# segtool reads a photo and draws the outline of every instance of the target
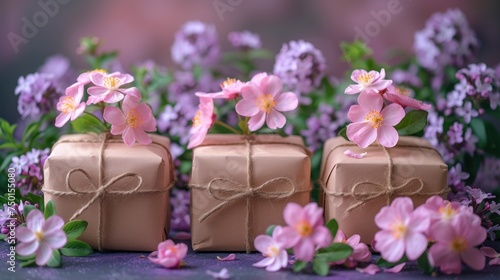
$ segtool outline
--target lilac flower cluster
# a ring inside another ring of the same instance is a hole
[[[398,69],[394,70],[392,74],[391,73],[391,78],[395,84],[404,84],[410,86],[416,87],[420,87],[422,86],[422,82],[418,76],[418,68],[415,64],[411,64],[407,70]]]
[[[285,87],[295,92],[298,95],[300,104],[310,104],[311,101],[309,97],[302,95],[310,92],[319,86],[323,77],[325,76],[326,66],[325,60],[320,50],[316,49],[311,43],[301,40],[297,41],[291,41],[287,44],[283,45],[279,53],[276,57],[273,73],[277,76],[281,78]]]
[[[15,94],[19,95],[18,104],[18,111],[24,119],[28,117],[36,119],[42,115],[52,111],[56,108],[57,102],[60,96],[64,94],[65,88],[70,84],[74,74],[70,68],[68,59],[58,55],[50,57],[46,60],[45,64],[40,67],[39,71],[18,79],[18,84],[15,90]]]
[[[449,115],[452,113],[464,119],[465,123],[470,123],[472,117],[476,117],[480,114],[484,113],[483,104],[487,102],[490,108],[494,110],[500,103],[500,79],[496,74],[495,70],[486,66],[486,65],[482,63],[480,64],[472,64],[458,71],[456,75],[459,81],[454,87],[454,90],[447,95],[446,104],[442,103],[445,107],[445,114]]]
[[[15,204],[9,208],[6,203],[3,205],[3,209],[0,209],[0,234],[8,234],[11,229],[12,225],[16,227],[26,222],[23,215],[24,211],[24,205],[30,205],[29,201],[24,202],[21,200],[19,204]],[[33,206],[37,208],[40,206],[37,204]]]
[[[492,191],[500,186],[500,159],[489,157],[485,158],[485,159],[480,167],[475,180],[474,185],[480,186],[485,191]]]
[[[33,193],[37,195],[41,195],[41,188],[43,184],[43,166],[50,152],[49,148],[43,150],[33,149],[25,154],[18,157],[16,156],[12,158],[11,168],[15,168],[17,177],[16,184],[16,188],[20,189],[21,193],[24,195],[29,192]]]
[[[324,142],[333,137],[337,136],[337,130],[347,122],[347,114],[349,107],[355,103],[355,100],[345,100],[347,101],[339,104],[343,104],[340,110],[335,111],[334,108],[327,104],[321,104],[316,113],[310,116],[306,121],[307,129],[302,130],[300,133],[305,139],[306,144],[310,150],[314,151],[322,148]]]
[[[171,229],[175,231],[190,231],[190,195],[189,191],[184,190],[180,189],[173,189],[171,194],[170,201],[172,209],[171,225]]]
[[[180,30],[176,33],[174,42],[171,49],[172,59],[184,69],[190,69],[197,65],[204,67],[214,66],[218,61],[220,54],[220,48],[215,27],[215,26],[198,21],[190,21],[183,25]]]
[[[253,49],[257,49],[261,48],[262,44],[259,35],[248,31],[242,31],[240,32],[230,32],[228,35],[228,39],[232,46],[243,51],[245,51]]]
[[[450,9],[443,13],[437,13],[431,16],[426,23],[425,28],[415,33],[414,48],[419,64],[425,68],[435,73],[442,74],[444,67],[448,65],[458,67],[463,67],[473,59],[478,46],[478,41],[474,32],[470,27],[464,14],[459,9]]]

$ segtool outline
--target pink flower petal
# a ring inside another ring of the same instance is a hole
[[[89,77],[88,77],[91,82],[96,85],[101,86],[104,84],[104,78],[106,75],[106,74],[99,72],[95,71],[91,71]]]
[[[250,117],[255,115],[259,113],[259,109],[256,105],[256,101],[247,99],[242,99],[237,103],[235,108],[237,113],[242,116]]]
[[[44,226],[43,224],[42,231],[46,234],[50,234],[51,232],[61,230],[61,229],[64,225],[64,222],[62,218],[58,216],[51,216],[46,220]]]
[[[52,248],[57,249],[61,248],[62,247],[66,244],[67,240],[66,234],[61,230],[59,229],[60,230],[50,232],[50,234],[46,234],[44,241],[48,243]]]
[[[36,237],[33,231],[30,230],[24,226],[18,226],[15,233],[18,240],[19,241],[24,243],[29,242],[30,242],[36,239]]]
[[[282,88],[283,88],[281,79],[276,76],[272,75],[263,78],[261,82],[260,87],[261,89],[264,94],[270,94],[274,97],[278,97],[276,96],[281,93]]]
[[[124,95],[118,91],[116,89],[115,91],[111,91],[107,93],[103,100],[104,102],[112,104],[112,103],[116,103],[124,99]]]
[[[122,89],[121,88],[121,92],[126,95],[129,99],[131,99],[135,100],[135,102],[139,103],[142,97],[140,91],[135,87],[130,87],[132,88]]]
[[[404,117],[405,116],[405,112],[403,108],[399,105],[393,103],[382,109],[381,114],[382,114],[384,118],[383,123],[384,125],[393,126],[397,125]]]
[[[121,110],[115,107],[111,106],[107,106],[104,110],[103,117],[105,121],[113,125],[120,124],[122,124],[126,122],[125,116]]]
[[[267,73],[264,72],[256,74],[251,80],[251,83],[253,83],[258,86],[261,86],[262,80],[266,77],[268,76]]]
[[[225,257],[221,257],[217,256],[217,259],[220,261],[231,261],[236,259],[236,255],[234,254],[229,254],[229,255]]]
[[[226,268],[222,268],[220,272],[215,272],[208,270],[207,269],[206,274],[210,275],[211,276],[216,279],[228,279],[232,276]]]
[[[82,102],[78,106],[71,115],[71,120],[73,121],[81,115],[84,111],[86,107],[86,104]]]
[[[344,93],[347,94],[354,94],[358,93],[362,91],[364,87],[361,85],[356,84],[354,85],[350,85],[346,88]]]
[[[29,256],[35,253],[37,250],[39,246],[39,241],[36,239],[33,240],[29,242],[21,242],[20,244],[16,245],[16,253],[22,256]]]
[[[379,272],[380,272],[380,268],[376,265],[375,264],[371,264],[364,268],[356,268],[357,271],[361,273],[369,274],[370,275],[374,275]]]
[[[351,80],[357,83],[358,81],[358,77],[364,74],[368,74],[367,73],[365,70],[361,69],[356,69],[351,73],[351,77],[350,75]]]
[[[358,123],[352,123],[348,125],[346,133],[349,139],[357,144],[360,148],[366,148],[376,140],[377,136],[377,129],[373,128],[372,124],[365,122]]]
[[[311,238],[316,245],[320,247],[326,247],[331,244],[332,238],[330,231],[324,226],[318,226],[320,227],[316,227],[311,236]]]
[[[241,93],[243,98],[255,102],[256,99],[263,94],[259,87],[258,87],[254,84],[247,84],[246,86],[242,87]]]
[[[106,95],[110,92],[107,88],[96,86],[92,86],[87,89],[87,92],[90,96],[101,97],[104,99]]]
[[[41,231],[42,231],[43,225],[45,224],[45,220],[44,216],[40,210],[36,209],[35,209],[30,212],[29,213],[26,219],[26,222],[27,228],[34,232]]]
[[[260,235],[255,238],[254,243],[255,248],[262,253],[265,253],[266,249],[274,242],[272,238],[270,236],[266,235]]]
[[[284,219],[287,225],[292,226],[292,227],[299,222],[301,222],[303,218],[302,213],[302,207],[298,204],[293,202],[286,204],[283,214]]]
[[[403,269],[406,264],[406,262],[405,262],[403,263],[402,263],[391,268],[383,270],[385,271],[383,272],[390,273],[398,273]]]
[[[61,127],[69,121],[71,117],[71,114],[69,113],[61,113],[56,117],[55,122],[55,126],[57,127]]]
[[[470,267],[475,270],[482,270],[485,266],[485,256],[477,249],[473,247],[469,247],[471,248],[466,249],[461,255],[462,260]]]
[[[431,265],[434,266],[439,266],[443,263],[445,263],[450,256],[454,254],[455,254],[450,247],[445,244],[441,243],[436,243],[430,247],[428,254],[428,258]]]
[[[383,90],[390,86],[392,84],[392,80],[379,80],[371,85],[371,87],[377,89],[379,91]]]
[[[428,242],[427,238],[424,234],[412,232],[407,232],[406,236],[406,256],[407,256],[409,260],[415,260],[417,259],[423,254],[427,247]]]
[[[359,104],[365,112],[366,113],[373,111],[380,112],[382,108],[384,102],[382,97],[377,93],[368,93],[362,92],[358,97],[358,102]]]
[[[266,123],[269,128],[274,129],[281,128],[285,125],[286,121],[286,120],[285,116],[281,113],[275,110],[271,110],[266,116]]]
[[[134,128],[132,129],[135,136],[136,141],[144,145],[148,145],[152,143],[152,139],[150,137],[143,129],[139,128]]]
[[[135,137],[134,131],[132,128],[128,127],[126,127],[122,135],[123,140],[126,145],[131,146],[135,143],[136,138]]]
[[[36,253],[36,264],[39,266],[44,266],[49,260],[53,252],[53,251],[49,244],[45,242],[40,242],[40,245]]]
[[[367,152],[360,153],[356,153],[348,149],[344,151],[344,155],[346,155],[346,156],[354,158],[359,159],[363,158],[367,153]]]
[[[500,258],[495,258],[491,260],[490,260],[488,264],[491,266],[496,265],[500,265]]]
[[[312,261],[314,256],[315,250],[315,244],[309,239],[301,239],[293,248],[294,253],[297,260],[306,261]]]
[[[363,122],[365,121],[366,113],[362,108],[360,105],[352,105],[349,109],[347,116],[350,121],[353,122]]]
[[[261,128],[266,120],[266,116],[265,112],[261,111],[260,110],[257,114],[251,117],[248,123],[248,128],[249,126],[250,131],[255,131]]]
[[[298,99],[296,94],[292,92],[287,92],[283,93],[278,97],[276,102],[275,109],[282,112],[291,111],[297,108],[298,104]]]
[[[390,148],[394,147],[397,143],[399,138],[399,136],[395,128],[391,126],[385,125],[381,125],[377,130],[377,139],[380,144],[385,147]]]
[[[391,245],[386,247],[385,250],[382,250],[380,245],[378,244],[377,243],[377,248],[381,250],[381,254],[384,259],[390,262],[396,262],[400,260],[403,256],[405,252],[405,244],[404,240],[400,239],[396,239],[392,238],[392,240]],[[377,241],[379,240],[378,238]]]
[[[253,266],[258,267],[266,267],[270,265],[274,262],[274,259],[269,257],[267,257],[263,259],[256,263],[252,264]]]
[[[482,247],[479,249],[482,254],[487,257],[492,258],[496,258],[500,257],[500,254],[493,249],[493,248],[484,246],[486,247]]]

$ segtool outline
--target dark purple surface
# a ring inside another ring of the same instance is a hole
[[[8,244],[2,241],[0,261],[1,265],[0,272],[0,279],[140,279],[214,279],[206,274],[206,270],[219,271],[223,268],[227,268],[232,276],[230,279],[394,279],[398,278],[413,279],[436,279],[417,270],[414,264],[407,265],[400,274],[379,273],[373,276],[360,273],[356,271],[339,268],[333,268],[328,277],[321,277],[310,274],[293,274],[290,268],[277,272],[268,272],[264,269],[255,268],[251,265],[263,258],[259,253],[250,254],[242,253],[236,253],[236,261],[218,261],[216,256],[227,256],[228,252],[218,253],[197,253],[190,251],[185,259],[186,266],[180,269],[165,269],[150,262],[147,257],[149,252],[121,252],[95,253],[86,257],[63,257],[63,267],[57,269],[42,267],[21,268],[17,266],[14,273],[7,270],[7,260]],[[478,272],[467,269],[459,276],[439,275],[438,279],[500,279],[500,266],[495,266]],[[495,247],[500,247],[496,242]]]

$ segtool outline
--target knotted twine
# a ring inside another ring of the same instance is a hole
[[[344,212],[343,217],[346,217],[349,213],[365,203],[380,197],[385,196],[386,198],[386,205],[389,205],[395,195],[402,196],[413,196],[417,195],[424,196],[442,195],[448,193],[450,189],[446,188],[440,191],[430,192],[422,192],[424,186],[424,182],[420,178],[412,177],[406,180],[400,184],[395,186],[393,184],[392,175],[394,166],[392,158],[386,147],[380,145],[382,148],[388,160],[388,170],[386,180],[386,185],[367,180],[358,182],[352,187],[350,192],[337,192],[328,190],[327,186],[327,182],[319,182],[325,194],[336,197],[351,197],[358,201],[350,206]],[[334,149],[330,150],[325,162],[327,162],[330,156],[337,148],[349,146],[357,146],[353,143],[347,143],[336,146]],[[370,185],[375,187],[376,189],[364,191],[359,187],[363,185]],[[406,189],[414,182],[418,183],[418,188],[414,190],[410,190]],[[401,144],[397,147],[416,147],[418,146]],[[430,149],[435,151],[432,147],[418,147],[421,148]],[[321,178],[323,178],[325,170],[323,170]]]
[[[104,233],[103,204],[106,194],[126,196],[137,193],[142,186],[143,178],[137,174],[129,172],[118,175],[104,182],[104,172],[105,168],[104,159],[104,152],[107,143],[123,143],[123,141],[110,139],[110,133],[101,133],[100,139],[70,140],[59,140],[54,146],[61,143],[100,143],[98,158],[98,179],[97,184],[83,168],[74,168],[69,171],[66,176],[66,186],[69,191],[58,191],[44,188],[41,190],[45,193],[56,196],[68,196],[79,197],[90,194],[95,194],[89,201],[73,214],[69,220],[73,221],[97,201],[98,213],[97,238],[98,238],[98,250],[103,251],[102,241]],[[75,189],[71,183],[71,176],[77,172],[82,174],[87,178],[89,185],[93,187],[96,191],[82,191]],[[137,186],[130,190],[107,190],[113,184],[127,177],[137,178]],[[173,182],[164,189],[158,190],[141,190],[140,193],[160,193],[167,192],[173,184]],[[168,157],[171,163],[172,157],[167,148]],[[171,178],[172,180],[172,170],[170,170]],[[153,144],[159,144],[154,141]]]
[[[302,145],[282,141],[278,142],[256,142],[254,138],[247,137],[243,138],[246,148],[246,186],[229,179],[220,177],[212,179],[207,185],[194,184],[190,184],[189,187],[194,189],[205,190],[214,198],[223,202],[210,209],[197,220],[201,223],[216,212],[222,209],[234,201],[245,199],[246,206],[245,211],[245,226],[246,230],[245,243],[246,252],[251,253],[251,244],[253,237],[253,220],[251,199],[257,197],[267,199],[282,199],[290,197],[296,193],[309,192],[310,188],[298,190],[294,181],[286,177],[279,177],[269,180],[258,186],[254,187],[252,181],[253,176],[252,155],[252,147],[253,143],[260,144],[281,144],[300,147],[305,150],[308,155],[309,151]],[[266,189],[275,184],[286,184],[289,186],[288,190],[282,191],[269,191]],[[228,143],[208,144],[197,146],[222,146],[241,145],[243,142],[226,142]]]

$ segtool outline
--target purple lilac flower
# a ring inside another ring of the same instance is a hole
[[[479,187],[485,191],[492,191],[500,186],[500,159],[489,157],[485,158],[485,159],[480,167],[475,180],[474,185]]]
[[[422,83],[419,77],[418,76],[418,68],[416,65],[412,64],[407,70],[398,69],[394,71],[391,75],[391,78],[395,84],[404,84],[416,87],[421,87]]]
[[[15,90],[15,94],[19,95],[18,104],[18,111],[23,118],[29,117],[33,119],[37,119],[42,115],[47,113],[55,109],[58,99],[64,92],[58,92],[52,75],[43,73],[33,73],[35,74],[30,74],[25,77],[20,77],[18,81],[18,85]]]
[[[169,135],[179,137],[179,142],[182,144],[186,144],[189,139],[189,133],[190,129],[189,122],[195,115],[196,109],[191,107],[183,106],[180,103],[174,106],[170,105],[166,105],[163,111],[159,115],[157,119],[157,127],[161,133],[165,133]]]
[[[0,210],[0,216],[5,216],[7,213],[9,218],[0,220],[0,234],[8,234],[10,231],[12,226],[17,227],[25,222],[23,214],[24,205],[30,205],[29,201],[24,202],[21,200],[19,204],[15,204],[9,208],[5,203],[3,206],[3,210]],[[40,206],[37,204],[33,206],[37,208]]]
[[[181,105],[189,107],[189,110],[193,110],[193,117],[196,110],[199,102],[199,98],[194,94],[197,92],[209,92],[214,91],[218,89],[220,90],[217,82],[213,80],[211,76],[207,73],[202,73],[197,81],[192,71],[178,71],[174,73],[174,80],[169,86],[169,90],[168,101],[174,104],[183,104]]]
[[[491,240],[494,241],[496,238],[496,233],[494,232],[499,231],[500,231],[500,225],[494,225],[490,227],[487,230],[487,232]]]
[[[3,225],[5,222],[10,220],[11,218],[11,212],[7,204],[3,204],[3,209],[0,209],[0,225]]]
[[[490,193],[486,193],[481,190],[482,189],[476,188],[471,188],[470,186],[466,186],[465,189],[465,191],[469,194],[476,204],[480,204],[483,200],[488,199],[495,198],[495,196]]]
[[[243,31],[239,32],[230,32],[228,35],[228,39],[232,46],[238,49],[245,51],[252,49],[257,49],[261,48],[261,41],[259,35],[251,32],[249,31]]]
[[[474,32],[470,27],[464,14],[459,9],[450,9],[443,13],[435,13],[426,22],[425,28],[415,33],[414,49],[419,63],[425,68],[436,73],[442,73],[445,66],[463,67],[474,58],[478,45],[478,41]]]
[[[42,150],[33,149],[27,153],[18,157],[13,157],[12,160],[11,167],[15,168],[17,177],[16,184],[16,188],[20,189],[21,193],[24,195],[30,192],[38,195],[42,194],[40,190],[43,184],[43,167],[44,163],[50,152],[49,148]]]
[[[309,97],[303,96],[303,94],[308,93],[319,86],[323,77],[325,76],[326,67],[325,60],[321,52],[310,43],[302,40],[297,41],[291,41],[287,44],[284,44],[276,58],[273,72],[282,79],[284,86],[290,90],[294,91],[299,97],[299,102],[302,104],[309,104],[311,101]]]
[[[474,110],[472,107],[472,103],[471,101],[467,101],[465,104],[465,106],[457,108],[455,110],[456,115],[463,117],[465,122],[468,123],[472,122],[471,121],[471,118],[476,117],[479,115],[478,111]]]
[[[215,26],[197,21],[191,21],[184,24],[178,32],[176,33],[174,42],[171,49],[172,57],[173,61],[180,65],[183,69],[190,69],[197,65],[204,67],[214,66],[218,61],[220,54],[220,49]]]
[[[447,133],[448,137],[449,137],[448,142],[450,145],[459,144],[463,142],[463,125],[458,122],[455,122],[449,129]]]
[[[477,136],[472,133],[472,130],[469,126],[466,131],[464,135],[464,141],[465,147],[464,145],[464,150],[471,155],[473,155],[473,154],[476,149],[476,144],[478,141],[478,140]]]
[[[47,58],[42,66],[39,67],[38,72],[52,75],[53,81],[56,91],[61,92],[65,92],[65,89],[73,83],[77,76],[76,72],[71,68],[69,59],[62,55],[54,55]]]
[[[438,144],[438,135],[442,134],[443,130],[444,119],[443,117],[438,115],[435,111],[429,111],[428,118],[428,125],[425,127],[424,136],[433,146],[437,146]]]
[[[490,210],[488,210],[492,213],[496,213],[494,214],[500,215],[500,202],[498,205],[495,201],[491,201],[490,204]]]
[[[172,195],[170,201],[172,208],[171,229],[175,231],[190,231],[190,214],[189,216],[190,208],[190,195],[189,191],[178,189],[172,189]]]
[[[465,187],[465,180],[469,178],[470,176],[471,175],[466,172],[462,172],[462,167],[460,163],[457,163],[455,166],[451,167],[448,173],[448,184],[453,191],[456,192],[463,191]]]

